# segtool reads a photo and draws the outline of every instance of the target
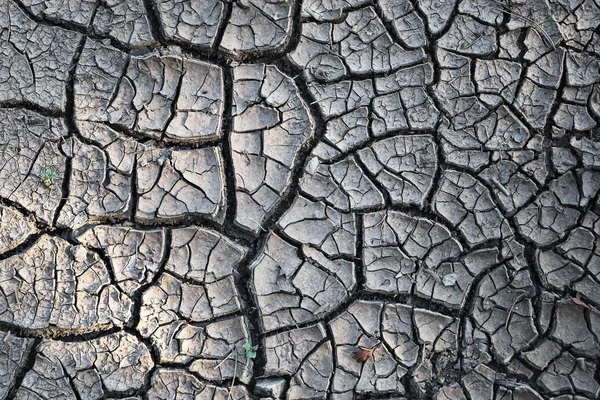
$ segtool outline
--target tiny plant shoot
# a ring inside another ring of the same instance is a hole
[[[246,357],[252,359],[256,358],[257,355],[258,345],[252,345],[248,342],[246,342],[243,346],[246,352]]]
[[[52,185],[54,179],[58,177],[57,176],[52,170],[48,169],[40,175],[43,183],[48,186]]]

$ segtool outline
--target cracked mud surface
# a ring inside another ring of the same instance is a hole
[[[383,399],[486,400],[579,400],[600,398],[600,0],[0,0],[0,400]]]

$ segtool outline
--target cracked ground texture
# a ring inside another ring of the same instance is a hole
[[[590,400],[600,398],[600,0],[0,0],[0,400],[205,400],[277,399]]]

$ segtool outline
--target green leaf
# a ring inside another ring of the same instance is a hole
[[[246,352],[246,357],[252,359],[256,358],[257,355],[258,345],[252,345],[248,342],[246,342],[243,346]]]
[[[45,185],[50,185],[52,184],[54,179],[58,177],[57,176],[52,170],[48,169],[49,170],[44,171],[40,176]]]

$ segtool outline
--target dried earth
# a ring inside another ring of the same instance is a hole
[[[451,400],[579,400],[600,398],[600,0],[0,0],[0,400],[420,399]]]

